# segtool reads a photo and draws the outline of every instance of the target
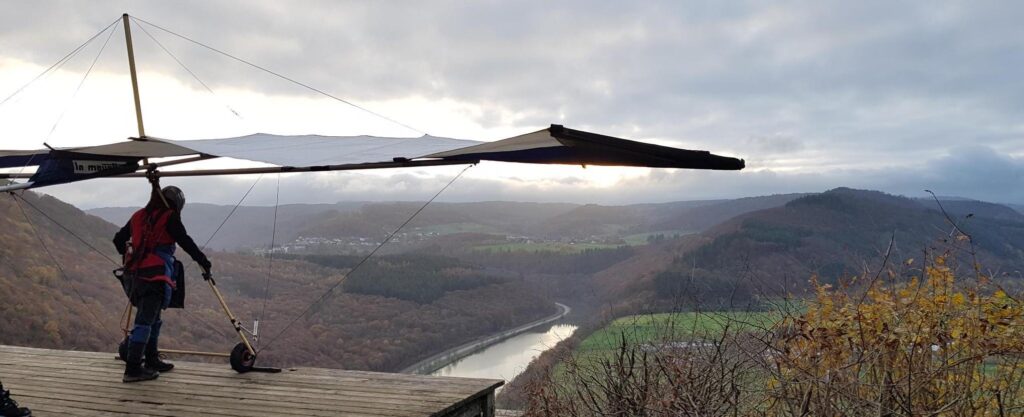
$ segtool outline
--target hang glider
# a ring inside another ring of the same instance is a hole
[[[540,164],[558,164],[725,170],[741,170],[745,164],[742,159],[716,155],[706,151],[687,150],[617,138],[553,125],[543,130],[492,142],[451,139],[427,135],[413,138],[397,138],[362,136],[340,137],[308,135],[304,136],[283,136],[260,134],[231,138],[192,140],[170,140],[147,136],[145,132],[131,34],[130,15],[124,14],[119,20],[123,23],[139,137],[112,144],[83,147],[0,151],[0,169],[35,168],[32,173],[0,173],[0,179],[28,179],[24,182],[0,186],[0,192],[36,188],[99,178],[194,176],[351,170],[469,164],[488,161]],[[230,354],[160,349],[166,353],[229,357],[232,368],[239,372],[280,372],[277,368],[256,367],[259,320],[255,321],[251,331],[243,326],[230,311],[211,274],[207,270],[204,275],[240,340]],[[151,26],[326,96],[413,130],[409,126],[201,43],[146,22]],[[162,170],[171,166],[181,167],[216,158],[227,158],[264,164],[253,168]],[[339,280],[311,305],[291,321],[264,348],[277,339],[293,324],[343,281]],[[73,54],[108,30],[115,31],[116,20],[68,55]],[[175,61],[206,87],[182,62],[172,55]],[[127,331],[119,355],[126,357]],[[379,244],[378,249],[400,230],[401,226]],[[132,307],[129,303],[126,314],[130,321]],[[357,266],[339,279],[344,280]],[[67,59],[62,59],[45,73]],[[375,248],[364,260],[376,253]]]
[[[744,169],[744,160],[698,151],[681,149],[633,141],[552,125],[547,129],[492,142],[483,142],[436,137],[428,135],[412,138],[395,138],[364,136],[342,137],[318,136],[281,136],[261,134],[230,138],[195,140],[170,140],[147,136],[145,132],[131,34],[130,15],[124,14],[120,20],[124,27],[139,137],[112,144],[70,148],[50,148],[31,151],[0,151],[0,169],[36,167],[33,173],[0,173],[0,179],[28,179],[23,183],[0,186],[0,192],[35,188],[105,177],[236,175],[240,174],[327,171],[466,164],[491,161],[543,164],[593,165],[726,170]],[[227,158],[264,163],[272,166],[253,168],[157,171],[165,167],[192,163],[215,158]],[[359,106],[193,40],[184,38],[228,57],[400,125],[408,126]],[[115,25],[116,21],[91,38],[87,43]]]
[[[364,136],[339,137],[310,135],[288,136],[261,134],[230,138],[194,140],[172,140],[147,137],[100,146],[45,149],[30,151],[0,151],[0,168],[38,167],[33,174],[0,174],[0,178],[27,178],[28,182],[0,187],[0,191],[35,188],[103,177],[138,177],[162,167],[184,164],[217,158],[228,158],[271,164],[271,167],[165,171],[155,174],[163,177],[180,176],[230,175],[260,173],[352,170],[464,164],[493,161],[539,164],[560,164],[727,170],[738,170],[744,167],[744,160],[698,151],[681,149],[622,139],[553,125],[547,129],[492,142],[452,139],[426,135],[413,138],[399,138]],[[175,158],[152,164],[149,159]]]

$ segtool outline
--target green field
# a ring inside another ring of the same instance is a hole
[[[780,312],[757,312],[729,311],[727,312],[701,312],[667,313],[628,316],[617,319],[603,328],[594,332],[583,340],[573,353],[576,363],[585,367],[592,366],[614,358],[622,344],[623,337],[631,346],[648,344],[655,345],[672,341],[688,341],[711,340],[722,335],[726,329],[731,332],[750,330],[769,329],[782,318]],[[557,381],[565,378],[566,366],[564,362],[554,366],[554,377]]]
[[[725,329],[736,331],[764,329],[770,328],[779,320],[780,314],[776,312],[733,312],[699,312],[669,313],[629,316],[617,319],[605,327],[595,332],[582,341],[577,351],[578,353],[613,351],[621,344],[623,336],[629,343],[656,343],[669,340],[687,340],[708,339],[720,336]]]
[[[634,234],[623,237],[623,239],[628,245],[632,246],[645,245],[649,243],[648,238],[652,236],[663,235],[665,239],[674,239],[683,236],[693,234],[697,232],[678,230],[667,230],[663,231],[659,231]]]
[[[489,226],[476,223],[451,223],[445,224],[415,227],[411,229],[412,232],[427,233],[436,233],[439,235],[443,235],[459,233],[486,233],[501,234],[501,231]]]
[[[589,249],[614,249],[622,245],[606,244],[578,243],[574,244],[555,242],[540,242],[536,243],[504,243],[475,246],[474,250],[492,252],[551,252],[569,254],[579,253]]]

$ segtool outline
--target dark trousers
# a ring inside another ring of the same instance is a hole
[[[158,340],[162,324],[161,313],[167,304],[166,294],[167,284],[160,282],[149,282],[138,280],[136,284],[134,296],[137,312],[129,340],[128,362],[135,363],[141,363],[143,353],[148,357],[156,355],[158,351]]]

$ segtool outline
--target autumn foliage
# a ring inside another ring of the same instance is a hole
[[[797,313],[780,312],[781,321],[769,328],[753,329],[740,323],[725,324],[720,332],[674,334],[659,342],[632,343],[624,336],[617,350],[600,358],[570,355],[532,385],[528,415],[651,416],[763,415],[767,416],[1024,416],[1024,304],[991,281],[975,262],[959,280],[950,253],[931,257],[920,266],[909,260],[898,268],[890,268],[835,287],[812,280],[814,294]]]
[[[772,345],[776,350],[769,362],[775,368],[768,380],[772,415],[929,415],[984,416],[1021,415],[1024,411],[1024,310],[1020,301],[993,286],[979,273],[971,284],[959,285],[945,256],[939,256],[924,268],[923,277],[914,277],[904,284],[873,283],[865,293],[858,296],[818,284],[816,296],[805,314],[787,319],[782,325],[789,333]]]
[[[442,350],[550,315],[555,309],[553,303],[516,280],[492,277],[469,265],[437,256],[377,255],[352,276],[351,271],[357,261],[331,263],[329,259],[286,259],[208,251],[220,288],[232,310],[246,326],[252,326],[252,319],[261,319],[261,361],[264,365],[333,367],[349,369],[395,371]],[[120,264],[110,240],[117,227],[48,196],[28,192],[14,197],[4,194],[0,200],[0,344],[39,347],[113,352],[124,336],[119,321],[127,304],[122,290],[110,272]],[[218,303],[190,259],[186,259],[187,292],[186,310],[165,310],[162,347],[227,353],[238,341]],[[344,276],[356,277],[354,289],[341,285],[333,291],[327,291]],[[324,299],[296,320],[323,293]],[[65,229],[47,217],[59,220]]]

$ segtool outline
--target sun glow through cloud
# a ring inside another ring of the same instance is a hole
[[[593,202],[662,201],[824,190],[844,185],[918,195],[926,188],[969,197],[1024,203],[1024,192],[995,186],[1024,178],[1024,127],[1019,120],[1021,88],[1016,71],[1024,37],[1015,6],[869,3],[737,4],[708,8],[685,2],[619,3],[565,3],[388,5],[291,8],[283,21],[279,4],[255,0],[246,3],[201,2],[182,7],[161,3],[133,3],[129,12],[415,127],[411,130],[296,86],[146,25],[133,29],[146,130],[152,136],[179,139],[229,137],[253,133],[406,136],[430,135],[491,141],[545,128],[552,123],[641,141],[744,158],[748,169],[737,173],[484,163],[470,170],[448,194],[459,200],[500,199]],[[105,32],[61,68],[0,107],[0,148],[17,149],[109,143],[137,134],[122,29],[114,25],[108,44],[74,100],[69,100],[106,38]],[[79,43],[124,12],[125,2],[100,2],[54,7],[31,1],[0,20],[0,94],[11,93]],[[321,192],[316,198],[412,198],[406,187],[440,188],[456,171],[441,168],[301,176],[290,186]],[[236,179],[208,178],[192,186],[245,187]],[[164,51],[163,45],[216,93],[212,95]],[[83,193],[71,202],[82,205],[106,204]],[[203,167],[236,166],[245,162],[213,160]],[[942,169],[942,163],[960,167],[958,173]],[[562,16],[573,16],[574,25],[565,25]],[[69,193],[60,186],[43,192]]]

